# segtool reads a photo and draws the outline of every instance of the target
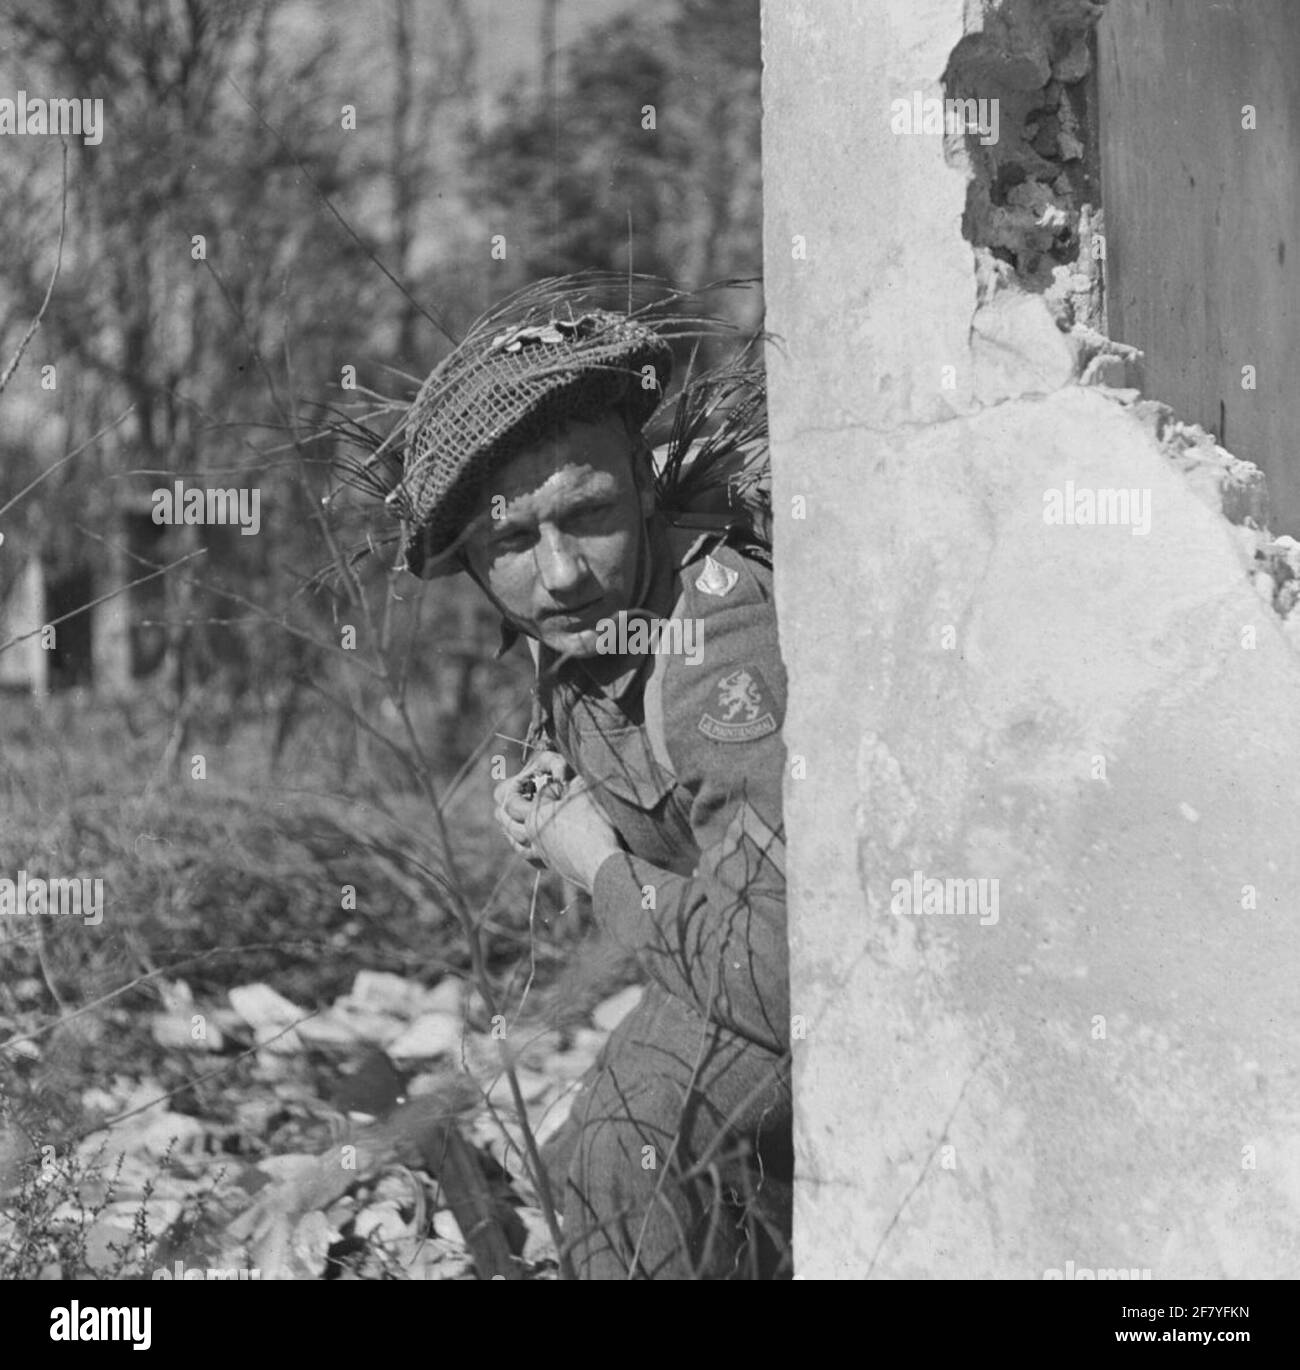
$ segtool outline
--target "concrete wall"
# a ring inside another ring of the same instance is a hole
[[[1235,0],[1214,4],[1151,0],[1115,0],[1099,26],[1098,62],[1104,191],[1107,210],[1109,327],[1112,335],[1147,351],[1138,376],[1144,390],[1217,434],[1236,454],[1260,465],[1268,477],[1275,531],[1300,535],[1300,387],[1295,383],[1300,347],[1300,7],[1291,0]],[[1257,369],[1257,389],[1242,389],[1244,366]],[[1255,106],[1256,129],[1242,128],[1245,105]]]
[[[1078,56],[1069,26],[1092,9],[1083,3],[982,5],[955,0],[773,0],[764,7],[765,256],[776,529],[778,616],[791,685],[786,792],[797,1114],[796,1261],[801,1278],[1026,1277],[1125,1267],[1161,1277],[1295,1275],[1300,1268],[1300,1131],[1294,1046],[1300,1026],[1293,972],[1300,888],[1300,664],[1271,607],[1249,588],[1242,536],[1192,492],[1131,395],[1077,385],[1090,349],[1037,288],[1048,271],[1033,250],[1014,271],[962,235],[980,154],[942,137],[891,132],[891,100],[938,95],[959,43],[966,75],[1026,111]],[[1150,528],[1047,523],[1048,492],[1123,488],[1147,492]],[[915,879],[997,881],[997,915],[908,912]]]

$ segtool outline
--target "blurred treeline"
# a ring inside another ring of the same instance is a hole
[[[384,657],[406,693],[431,762],[449,776],[493,727],[515,737],[526,721],[527,658],[492,664],[497,625],[468,586],[388,577],[391,547],[358,567],[379,609],[367,628],[346,583],[311,578],[331,557],[328,537],[354,548],[384,519],[351,490],[331,502],[335,448],[318,434],[328,406],[391,424],[374,394],[405,400],[473,318],[504,293],[546,274],[592,268],[658,273],[686,286],[760,272],[758,0],[671,0],[641,4],[522,0],[4,0],[0,25],[0,94],[103,98],[103,142],[69,139],[63,264],[42,326],[0,401],[0,507],[37,475],[108,425],[110,430],[3,515],[0,595],[26,555],[97,596],[197,550],[202,556],[123,595],[135,670],[122,700],[130,728],[155,707],[167,720],[161,770],[178,775],[190,753],[260,719],[267,777],[293,778],[296,748],[327,756],[337,777],[353,776],[380,734],[402,741],[374,672],[355,671],[340,646],[343,624],[356,627],[358,659]],[[7,360],[37,310],[54,266],[62,196],[58,138],[0,138],[0,362]],[[148,530],[149,491],[176,481],[261,490],[261,533],[201,527]],[[728,307],[751,327],[762,310],[755,291]],[[89,659],[72,663],[69,680],[91,683]],[[384,783],[413,786],[388,759]]]
[[[491,819],[491,784],[527,725],[531,665],[522,647],[494,662],[499,626],[472,586],[393,573],[391,544],[357,564],[355,577],[318,577],[334,554],[392,533],[381,511],[338,482],[327,418],[347,413],[384,432],[456,335],[502,295],[546,275],[590,268],[659,274],[684,287],[760,272],[758,0],[0,0],[0,97],[103,99],[103,141],[67,140],[66,233],[59,272],[39,330],[0,397],[0,603],[35,560],[50,583],[49,618],[113,597],[59,626],[55,692],[42,701],[0,684],[0,871],[104,878],[103,928],[36,919],[0,931],[0,1021],[13,1029],[58,1022],[78,1004],[112,1004],[19,1062],[48,1112],[80,1076],[138,1067],[155,1050],[141,1014],[161,976],[182,976],[198,995],[265,976],[298,1003],[328,1002],[363,965],[431,976],[475,957],[505,990],[563,962],[585,922],[568,889],[512,860]],[[56,137],[0,136],[0,375],[41,305],[59,248],[63,151]],[[175,482],[260,491],[261,531],[153,525],[149,494]],[[711,294],[707,304],[750,329],[762,315],[759,291]],[[9,1057],[0,1061],[0,1095],[15,1089]]]

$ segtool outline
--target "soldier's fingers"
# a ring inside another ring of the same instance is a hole
[[[523,825],[530,805],[524,804],[522,808],[516,808],[511,804],[497,805],[494,811],[494,819],[500,828],[505,832],[508,837],[522,836],[524,831]]]
[[[526,792],[532,792],[531,773],[526,769],[501,781],[493,788],[493,802],[499,806],[505,803],[511,796],[518,796]]]
[[[499,827],[509,835],[509,830],[519,822],[508,810],[505,803],[499,801],[493,809],[493,818]]]
[[[506,808],[498,808],[495,815],[496,821],[509,840],[513,842],[527,842],[528,836],[525,825],[525,820],[527,809],[522,814],[516,815]]]
[[[503,834],[511,848],[519,854],[531,859],[535,854],[531,843],[520,825],[509,823],[501,823],[501,827]]]
[[[545,751],[535,754],[530,763],[531,769],[562,782],[567,782],[572,773],[567,761],[559,753],[552,751]]]
[[[517,823],[523,823],[536,802],[533,798],[517,794],[506,796],[500,808],[504,815],[509,819]]]
[[[548,825],[554,822],[560,810],[567,803],[564,797],[555,798],[548,796],[540,796],[535,802],[530,805],[522,825],[527,839],[531,842],[537,842],[540,835],[544,835]]]

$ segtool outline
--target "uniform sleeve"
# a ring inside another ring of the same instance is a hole
[[[701,662],[674,660],[663,689],[664,736],[679,786],[689,797],[690,824],[701,856],[691,877],[677,875],[626,852],[607,857],[597,873],[592,894],[596,915],[617,940],[634,949],[648,974],[673,993],[696,1003],[710,1018],[779,1053],[788,1049],[789,1033],[786,897],[781,790],[786,756],[781,738],[786,686],[772,606],[752,579],[736,586],[736,603],[724,598],[702,620]]]

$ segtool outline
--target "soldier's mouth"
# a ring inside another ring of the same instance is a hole
[[[603,596],[582,605],[543,611],[541,615],[541,621],[551,626],[581,623],[589,617],[592,610],[599,608],[603,601]]]

